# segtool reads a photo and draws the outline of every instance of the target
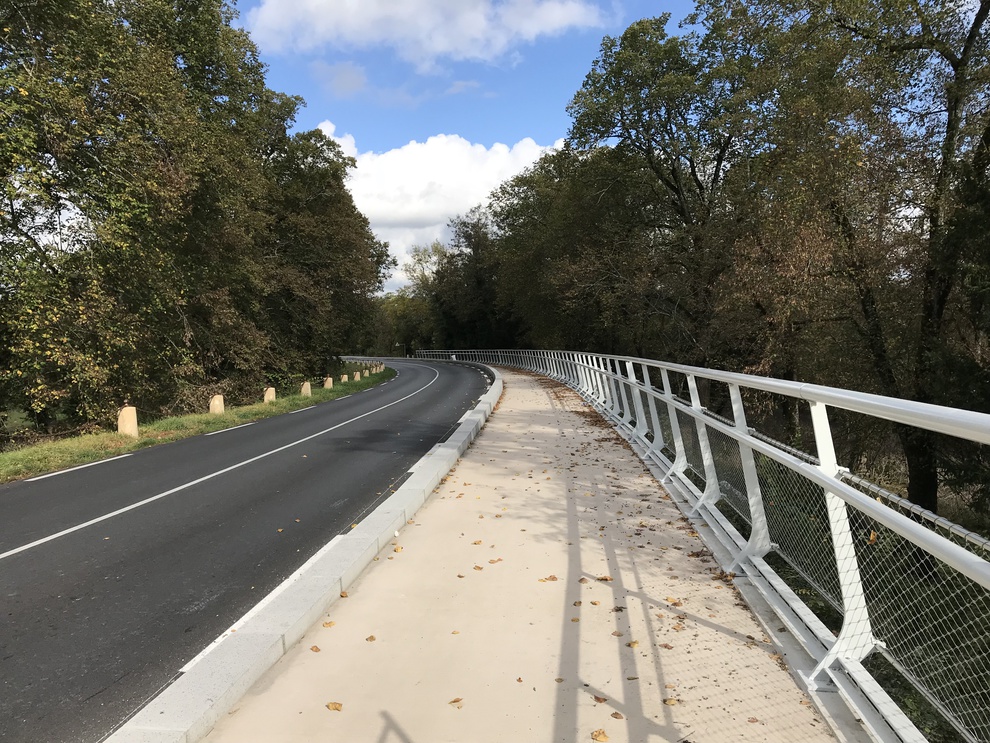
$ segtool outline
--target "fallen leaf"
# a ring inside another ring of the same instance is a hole
[[[668,650],[672,650],[673,646],[668,643],[663,643],[658,646],[660,647]]]
[[[640,678],[637,676],[629,676],[625,678],[630,681],[634,680],[638,680]]]
[[[620,720],[624,719],[623,715],[617,711],[612,713],[611,712],[611,717],[615,719]]]
[[[542,580],[545,582],[553,582],[558,581],[558,580],[557,576],[551,574]]]
[[[747,722],[752,723],[758,723],[759,721],[759,719],[755,717],[752,717],[748,718]]]
[[[334,621],[328,621],[323,623],[323,627],[326,628],[330,628],[336,625]]]
[[[347,598],[348,596],[348,595],[347,591],[341,591],[340,593],[340,597],[343,598]]]
[[[557,683],[561,683],[565,680],[563,678],[557,677],[559,678],[555,678],[555,682]]]
[[[463,578],[466,577],[462,574],[457,574],[457,577],[459,578]]]
[[[297,518],[297,519],[293,520],[297,523],[300,523],[301,520]]]
[[[590,602],[593,606],[597,606],[600,605],[600,601],[595,600]]]
[[[582,601],[578,600],[578,601],[573,602],[573,606],[577,607],[582,605]]]
[[[463,706],[463,699],[458,697],[452,700],[448,703],[460,710]]]
[[[628,643],[627,641],[626,646],[630,648],[634,648],[638,647],[639,642],[634,640],[629,642]]]
[[[461,633],[460,632],[456,630],[455,630],[451,632],[452,635],[456,635]]]
[[[613,581],[613,577],[606,575],[604,576],[599,576],[596,580],[600,581],[601,582],[609,582]]]
[[[522,677],[519,677],[516,679],[518,683],[522,683],[523,681]]]
[[[480,545],[482,544],[482,540],[477,540],[471,543],[474,545]]]
[[[496,558],[498,559],[494,559],[488,560],[489,564],[493,564],[493,565],[503,561],[502,558]]]
[[[677,685],[673,684],[667,684],[666,683],[665,688],[670,689],[675,689]]]
[[[680,703],[678,699],[671,697],[662,699],[664,704],[670,706],[674,706]]]
[[[277,529],[277,531],[278,533],[282,533],[284,530],[281,528]]]
[[[620,637],[624,635],[624,633],[620,631],[616,630],[611,633],[611,635],[616,637]]]
[[[572,624],[573,623],[576,623],[580,621],[580,619],[576,617],[575,617],[571,619]]]
[[[484,519],[484,515],[479,515],[478,518],[480,519]]]
[[[367,642],[372,642],[376,641],[376,637],[373,635],[371,635],[366,638],[365,638]]]
[[[590,581],[585,577],[581,577],[578,582],[584,584],[586,584]]]
[[[802,700],[801,699],[800,704],[804,706],[809,706],[811,705],[810,701],[806,700]]]
[[[483,567],[481,566],[475,565],[473,568],[474,570],[479,571],[483,570]]]
[[[338,702],[330,702],[325,705],[328,710],[335,711],[342,711],[342,703]]]
[[[593,696],[595,702],[599,703],[599,704],[607,702],[607,698],[598,696]]]
[[[310,650],[315,653],[321,652],[321,650],[318,645],[314,645],[312,646],[311,646]]]
[[[403,549],[403,547],[401,546],[397,546],[394,548],[394,552],[398,553],[402,551]]]
[[[598,743],[606,743],[610,740],[609,738],[603,729],[598,729],[600,730],[593,731],[591,735],[592,740]]]

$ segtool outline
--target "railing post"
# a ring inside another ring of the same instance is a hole
[[[825,497],[843,605],[843,619],[842,626],[834,644],[808,677],[809,687],[814,690],[822,687],[821,674],[826,674],[836,660],[862,661],[879,643],[874,636],[864,593],[859,566],[849,522],[846,502],[826,489]],[[836,458],[827,412],[827,408],[824,404],[812,401],[810,407],[821,471],[831,477],[836,477],[840,470]],[[824,685],[832,685],[829,679]]]
[[[642,395],[639,386],[639,381],[635,371],[635,364],[631,361],[627,361],[626,364],[628,374],[631,381],[630,385],[628,385],[630,394],[633,399],[633,408],[635,412],[636,426],[633,432],[633,436],[642,442],[649,444],[644,435],[650,430],[646,421],[646,417],[642,402]]]
[[[654,437],[649,449],[649,453],[659,454],[664,446],[664,435],[660,421],[657,406],[657,392],[648,369],[644,364],[644,373],[646,385],[650,390],[647,395],[649,410],[653,427]]]
[[[704,422],[704,412],[694,375],[688,374],[686,378],[688,383],[692,409],[695,413],[694,420],[697,432],[699,447],[701,451],[705,478],[705,489],[689,515],[694,516],[700,511],[702,507],[717,501],[721,496],[717,473],[708,437],[707,428]]]
[[[750,535],[746,545],[735,557],[728,572],[732,572],[738,568],[743,560],[749,557],[762,557],[772,549],[772,544],[752,448],[741,439],[738,444],[750,515]],[[740,389],[737,384],[728,384],[733,413],[734,426],[741,433],[749,437],[749,430]]]
[[[675,458],[662,483],[670,482],[675,477],[682,477],[687,465],[687,460],[685,448],[677,414],[677,409],[673,401],[673,395],[669,378],[669,372],[665,369],[661,369],[663,389],[663,395],[666,401],[673,439]]]

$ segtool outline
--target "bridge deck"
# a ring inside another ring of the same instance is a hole
[[[627,445],[569,389],[546,380],[505,371],[505,394],[482,434],[416,519],[331,610],[321,622],[263,678],[206,739],[209,743],[292,742],[323,740],[422,743],[429,741],[695,741],[782,741],[798,743],[833,740],[829,730],[783,666],[782,659],[687,522]]]

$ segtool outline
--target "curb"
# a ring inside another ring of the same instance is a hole
[[[176,680],[113,733],[104,743],[194,743],[201,740],[267,670],[272,667],[339,598],[341,594],[412,518],[478,434],[502,395],[503,381],[498,371],[484,366],[494,381],[475,407],[460,418],[460,424],[446,441],[435,446],[412,467],[410,477],[390,496],[348,533],[333,538],[329,543],[260,602],[190,664]]]

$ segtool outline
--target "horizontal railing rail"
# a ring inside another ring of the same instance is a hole
[[[749,579],[814,661],[803,682],[813,695],[837,690],[876,741],[926,741],[925,735],[887,692],[906,679],[967,742],[990,743],[990,541],[923,509],[839,465],[829,412],[839,410],[985,445],[990,443],[990,415],[834,388],[667,363],[641,358],[558,351],[496,350],[417,351],[419,358],[465,361],[514,367],[543,374],[569,385],[614,423],[646,462],[660,469],[663,484],[676,496],[689,517],[701,519],[731,556],[725,568]],[[745,397],[760,392],[791,399],[810,420],[815,452],[805,452],[749,426],[746,414],[754,412]],[[703,403],[703,392],[716,397],[716,389],[725,411],[710,411]]]

